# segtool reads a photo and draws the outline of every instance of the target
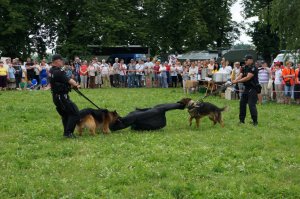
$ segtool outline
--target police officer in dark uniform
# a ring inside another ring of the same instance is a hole
[[[57,112],[60,114],[64,128],[64,137],[69,138],[75,138],[73,133],[77,123],[80,119],[79,115],[79,111],[77,107],[70,99],[68,94],[71,90],[71,86],[78,88],[80,87],[74,80],[67,77],[65,71],[62,69],[63,65],[63,61],[62,57],[58,54],[57,54],[52,57],[52,67],[50,70],[50,81],[52,94],[54,103],[56,107]]]
[[[248,104],[253,122],[253,125],[256,126],[258,125],[258,115],[256,106],[258,99],[258,98],[257,94],[260,93],[261,89],[258,79],[258,70],[253,64],[253,58],[250,54],[245,57],[245,66],[241,68],[241,72],[237,79],[231,82],[234,84],[241,83],[243,83],[245,87],[244,93],[243,91],[240,101],[240,113],[239,115],[240,123],[245,123],[245,121],[247,105]]]

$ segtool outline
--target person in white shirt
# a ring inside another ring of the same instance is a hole
[[[92,64],[91,64],[95,69],[96,70],[95,75],[95,87],[97,88],[101,88],[102,82],[101,67],[101,66],[98,62],[98,61],[97,57],[94,57],[92,61]]]
[[[121,59],[120,64],[119,72],[120,78],[120,85],[122,88],[126,87],[126,73],[127,67],[125,63],[124,64],[124,59]]]
[[[190,80],[195,81],[197,81],[198,69],[195,65],[195,63],[192,63],[191,67],[189,69],[189,74]]]
[[[176,88],[177,86],[177,79],[178,81],[177,76],[177,69],[175,63],[171,65],[170,70],[171,79],[172,81],[171,86]]]
[[[224,62],[227,64],[223,65],[222,63],[222,66],[219,70],[218,72],[222,73],[231,74],[232,70],[232,68],[229,64],[229,61]]]
[[[120,76],[119,72],[120,68],[119,59],[117,58],[115,58],[115,63],[113,65],[114,74],[113,77],[113,83],[114,87],[119,87],[120,83]]]
[[[142,87],[143,85],[143,81],[142,81],[144,70],[144,62],[143,60],[139,60],[138,64],[136,64],[136,74],[138,87]]]
[[[153,86],[153,78],[154,80],[153,71],[154,64],[155,63],[151,62],[151,60],[148,56],[147,61],[145,64],[145,69],[144,67],[145,75],[146,87],[149,88]]]
[[[109,72],[109,65],[107,64],[105,59],[103,59],[101,65],[100,64],[101,70],[101,74],[103,82],[103,86],[107,88],[108,87],[110,87]]]
[[[282,82],[283,82],[282,72],[281,68],[280,63],[276,63],[275,66],[275,73],[273,79],[274,79],[275,91],[276,95],[276,99],[277,103],[283,103],[284,101],[283,94],[284,86]]]
[[[167,77],[167,70],[166,65],[161,65],[159,69],[161,81],[161,87],[164,88],[168,88]]]

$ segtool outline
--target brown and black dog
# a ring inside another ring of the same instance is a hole
[[[104,134],[108,134],[110,132],[109,125],[116,122],[120,117],[119,114],[115,111],[110,112],[106,109],[94,109],[88,108],[79,111],[80,116],[80,120],[77,124],[77,128],[80,136],[82,136],[83,130],[85,128],[89,129],[90,134],[92,135],[96,135],[96,129],[101,129]]]
[[[217,123],[218,123],[223,127],[224,127],[224,123],[222,117],[222,112],[226,110],[227,108],[228,107],[220,108],[219,108],[213,104],[206,102],[196,102],[189,98],[184,98],[178,102],[184,104],[186,108],[187,108],[190,115],[189,122],[190,126],[192,125],[192,121],[195,117],[196,122],[196,126],[199,127],[200,121],[201,118],[206,116],[210,117],[208,118],[213,121],[214,125]]]

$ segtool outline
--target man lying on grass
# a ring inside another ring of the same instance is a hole
[[[110,124],[110,129],[111,131],[115,131],[127,128],[127,127],[131,126],[131,129],[139,131],[156,130],[160,129],[166,126],[166,112],[170,110],[179,109],[183,110],[185,107],[185,105],[181,103],[172,103],[168,104],[161,104],[156,106],[152,108],[137,109],[134,111],[129,113],[127,116],[119,118],[120,119],[111,125]]]

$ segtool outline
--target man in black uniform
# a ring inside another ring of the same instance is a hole
[[[77,107],[70,99],[68,95],[71,89],[71,86],[78,88],[80,87],[74,80],[67,77],[65,71],[62,70],[63,62],[62,58],[58,53],[52,57],[52,67],[50,70],[50,81],[52,94],[54,103],[56,107],[57,112],[60,114],[64,128],[64,137],[69,138],[75,138],[73,133],[76,126],[76,123],[80,120],[79,111]]]
[[[240,101],[240,116],[239,114],[240,123],[245,123],[246,111],[247,105],[248,103],[254,127],[258,125],[258,115],[256,107],[256,105],[258,98],[257,94],[260,93],[261,88],[258,81],[258,70],[253,64],[253,58],[250,54],[245,57],[245,66],[241,69],[241,73],[240,74],[236,80],[232,81],[233,84],[242,83],[244,84],[245,88],[244,92],[242,94]]]

